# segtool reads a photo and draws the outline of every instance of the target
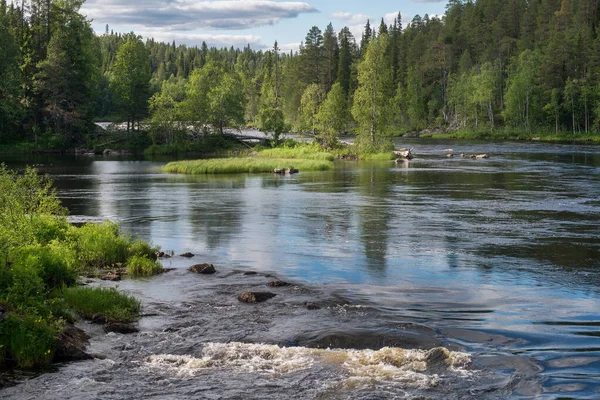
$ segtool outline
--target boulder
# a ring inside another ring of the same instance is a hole
[[[286,282],[278,280],[275,280],[268,283],[267,282],[267,286],[272,287],[283,287],[290,286],[290,284]]]
[[[189,268],[190,271],[195,273],[202,274],[213,274],[217,272],[212,264],[198,264]]]
[[[277,168],[277,169],[274,170],[274,173],[277,174],[284,174],[285,172],[285,170]]]
[[[192,258],[196,256],[194,254],[190,252],[187,252],[182,254],[181,253],[180,257],[188,258]]]
[[[276,294],[268,292],[253,292],[247,291],[241,293],[238,297],[238,301],[245,303],[259,303],[264,302],[276,296]]]
[[[138,328],[132,324],[128,323],[116,322],[108,322],[104,327],[104,329],[107,333],[110,332],[118,333],[123,334],[128,334],[140,332]]]
[[[305,304],[307,309],[310,310],[319,310],[322,308],[318,305],[314,303],[308,302],[306,303]]]
[[[294,168],[289,168],[291,169],[287,169],[286,168],[285,173],[289,175],[295,174],[298,174],[299,172],[299,170]]]
[[[56,362],[68,362],[73,361],[88,360],[93,358],[90,354],[86,353],[85,350],[90,338],[85,332],[71,324],[67,324],[63,331],[56,340],[56,348],[53,361]]]

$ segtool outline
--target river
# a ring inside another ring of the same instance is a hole
[[[413,139],[396,141],[399,147],[414,147],[416,159],[409,162],[337,162],[334,171],[301,173],[293,176],[260,175],[194,176],[164,175],[157,170],[169,160],[63,156],[1,157],[12,169],[34,164],[54,179],[58,193],[75,221],[117,220],[125,230],[179,254],[188,251],[197,255],[192,261],[175,256],[163,264],[177,270],[157,278],[121,282],[119,286],[142,298],[147,316],[140,321],[141,333],[129,336],[105,334],[92,325],[85,327],[94,334],[90,348],[100,359],[62,366],[52,372],[0,391],[0,397],[31,398],[233,398],[480,398],[600,399],[600,146],[511,142],[430,141]],[[234,297],[244,288],[261,288],[271,275],[296,284],[263,305],[242,307]],[[221,273],[207,281],[185,270],[197,262],[212,262]],[[386,345],[418,349],[390,355],[372,351]],[[442,346],[450,350],[441,365],[429,349]],[[490,159],[474,160],[459,155],[489,153]],[[335,344],[356,350],[315,350]],[[321,305],[321,310],[305,310],[306,301]],[[446,157],[449,147],[457,156]]]

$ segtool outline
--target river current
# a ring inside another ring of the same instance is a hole
[[[163,263],[176,271],[152,279],[120,281],[119,287],[142,298],[145,316],[140,322],[141,333],[131,335],[105,334],[98,326],[79,324],[92,335],[90,350],[98,359],[68,365],[0,391],[0,398],[274,398],[339,399],[422,398],[491,399],[514,398],[600,399],[600,147],[564,144],[397,140],[398,147],[414,147],[415,159],[406,163],[337,161],[333,171],[280,175],[185,176],[162,174],[157,170],[169,160],[120,158],[47,156],[24,158],[0,157],[12,169],[34,164],[54,180],[60,197],[74,221],[116,220],[125,230],[179,254],[189,251],[197,255],[192,261],[176,256]],[[261,305],[241,306],[236,294],[248,289],[276,291],[277,297]],[[186,271],[191,264],[213,262],[220,273],[205,279]],[[275,277],[294,283],[290,287],[274,290],[264,284]],[[489,154],[489,159],[460,158],[460,154]],[[307,310],[306,303],[320,305],[320,310]],[[451,148],[456,157],[446,157]]]

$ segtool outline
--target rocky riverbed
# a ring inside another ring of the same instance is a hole
[[[472,356],[431,329],[414,323],[389,323],[382,311],[356,299],[353,294],[331,288],[317,288],[286,282],[268,274],[216,266],[216,273],[211,275],[197,274],[183,267],[185,262],[182,257],[173,259],[180,267],[167,274],[148,279],[120,281],[117,285],[143,299],[144,315],[139,322],[139,332],[130,334],[108,333],[99,325],[82,322],[76,324],[91,337],[87,351],[93,359],[57,365],[55,370],[23,381],[0,392],[1,398],[48,399],[197,398],[357,398],[397,398],[438,397],[443,393],[445,398],[496,398],[506,393],[506,380],[514,379],[474,364]],[[261,302],[245,302],[241,297],[244,292],[260,297]],[[96,281],[93,285],[116,286],[116,282]],[[17,374],[16,379],[24,379],[24,374]]]

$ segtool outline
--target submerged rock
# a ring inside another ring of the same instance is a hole
[[[180,257],[188,258],[192,258],[195,257],[195,254],[188,252],[181,254]]]
[[[290,284],[286,282],[278,280],[276,280],[268,283],[267,282],[267,286],[272,287],[283,287],[290,286]]]
[[[125,334],[137,333],[139,330],[137,327],[132,324],[119,322],[109,322],[104,326],[104,330],[107,332],[111,332]]]
[[[397,347],[410,349],[413,348],[423,349],[435,347],[439,347],[441,343],[438,339],[434,337],[434,333],[417,330],[413,331],[392,329],[354,329],[344,330],[330,329],[325,331],[311,332],[301,334],[295,337],[293,341],[295,345],[314,348],[331,348],[364,350],[365,349],[378,350],[385,347]]]
[[[258,275],[258,273],[254,271],[247,271],[243,273],[243,275],[248,276],[253,276]]]
[[[253,292],[247,291],[241,293],[238,297],[238,301],[245,303],[259,303],[264,302],[276,296],[276,294],[268,292]]]
[[[162,251],[161,251],[157,253],[157,257],[160,258],[164,258],[166,259],[171,258],[171,255],[168,254]]]
[[[195,273],[202,274],[212,274],[216,273],[216,270],[212,264],[198,264],[189,268],[190,271]]]
[[[314,303],[308,302],[306,303],[305,304],[307,309],[310,310],[319,310],[322,308],[318,305]]]
[[[70,324],[67,324],[64,330],[58,337],[56,341],[56,349],[53,361],[56,362],[68,362],[73,361],[88,360],[93,358],[90,354],[86,353],[85,350],[90,338],[84,331]]]

